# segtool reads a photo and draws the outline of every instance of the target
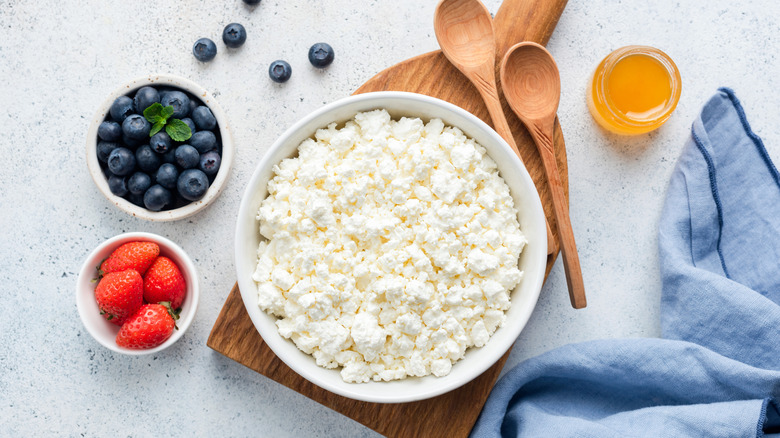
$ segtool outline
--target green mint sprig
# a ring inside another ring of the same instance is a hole
[[[167,134],[175,141],[181,142],[187,140],[193,135],[188,125],[181,120],[169,118],[174,114],[174,106],[168,106],[164,107],[159,103],[154,103],[143,111],[144,118],[152,124],[150,132],[150,137],[161,131],[164,127]]]

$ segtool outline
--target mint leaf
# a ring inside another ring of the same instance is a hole
[[[160,132],[165,125],[165,122],[156,122],[152,127],[149,135],[150,137],[155,135],[156,133]]]
[[[189,139],[193,135],[188,125],[182,121],[178,119],[171,119],[167,124],[165,128],[169,136],[175,141],[181,142]]]
[[[174,110],[173,106],[168,105],[170,106],[163,107],[161,112],[161,116],[166,120],[172,116],[175,110]]]
[[[146,120],[153,124],[159,122],[163,111],[163,106],[159,103],[154,103],[148,107],[142,112]],[[163,123],[167,117],[166,117],[162,119]]]

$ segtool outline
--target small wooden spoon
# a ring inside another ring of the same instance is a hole
[[[558,226],[564,264],[571,303],[574,308],[586,308],[586,300],[583,280],[573,232],[555,155],[553,137],[555,120],[560,97],[560,78],[557,66],[551,54],[541,45],[531,42],[522,42],[511,47],[502,60],[500,71],[500,77],[505,96],[509,104],[520,120],[524,123],[536,144],[543,162],[551,192],[555,216]]]
[[[478,0],[441,0],[435,9],[434,25],[435,35],[446,58],[475,85],[486,105],[496,131],[510,146],[521,161],[521,156],[503,111],[499,98],[495,78],[496,44],[492,18],[486,7]],[[550,228],[547,223],[548,254],[556,254],[558,249]]]

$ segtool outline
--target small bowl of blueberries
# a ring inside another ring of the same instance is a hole
[[[225,113],[205,89],[191,81],[172,75],[161,74],[140,78],[124,84],[111,95],[99,109],[91,122],[87,136],[86,158],[91,175],[99,189],[113,204],[133,216],[152,221],[168,221],[181,219],[193,215],[213,202],[223,189],[233,162],[234,150]]]

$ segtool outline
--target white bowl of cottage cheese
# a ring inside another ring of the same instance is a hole
[[[379,92],[352,96],[324,106],[292,126],[270,147],[248,184],[239,209],[236,233],[236,269],[243,302],[256,328],[270,348],[291,368],[317,386],[353,399],[384,403],[409,402],[433,397],[466,384],[490,367],[509,349],[531,316],[543,283],[547,248],[544,211],[534,185],[524,166],[498,134],[478,118],[456,106],[428,96],[402,92]]]

